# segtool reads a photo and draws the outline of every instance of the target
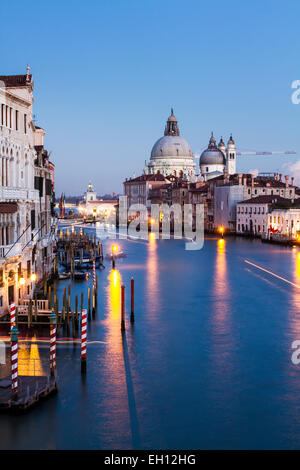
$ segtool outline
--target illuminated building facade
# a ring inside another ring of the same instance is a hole
[[[117,209],[118,201],[116,200],[103,200],[97,198],[97,194],[93,187],[93,186],[90,182],[87,189],[88,190],[84,193],[83,200],[79,205],[78,209],[81,215],[85,217],[106,218],[111,216],[115,214]]]
[[[45,133],[42,129],[35,126],[32,115],[33,97],[33,79],[28,66],[26,75],[0,76],[0,315],[7,311],[9,303],[13,300],[17,305],[22,299],[32,297],[36,280],[38,281],[51,270],[53,242],[53,197],[54,165],[50,162],[48,153],[45,151],[43,141]]]

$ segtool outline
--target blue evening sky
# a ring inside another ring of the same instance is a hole
[[[124,177],[140,174],[154,143],[163,133],[165,122],[173,105],[181,133],[190,143],[194,152],[199,152],[206,146],[212,129],[218,139],[222,135],[227,140],[231,131],[239,150],[300,150],[300,107],[291,103],[291,82],[300,78],[300,62],[299,25],[300,4],[298,0],[281,1],[273,0],[253,1],[149,0],[26,1],[14,0],[14,2],[1,2],[0,11],[1,18],[0,41],[1,65],[0,74],[25,74],[26,64],[30,64],[35,83],[35,112],[38,124],[47,130],[46,146],[52,153],[56,169],[56,186],[57,194],[64,190],[68,194],[81,194],[91,179],[98,193],[121,192]],[[238,172],[252,169],[300,173],[297,157],[238,157]]]

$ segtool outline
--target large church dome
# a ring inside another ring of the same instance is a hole
[[[189,158],[193,159],[193,155],[191,147],[188,143],[183,137],[179,136],[165,135],[158,140],[154,145],[151,152],[151,159],[158,158],[166,158],[170,157],[172,158],[176,157],[183,158]]]
[[[172,108],[171,113],[168,119],[165,127],[164,136],[157,140],[152,149],[150,161],[148,165],[148,172],[152,174],[161,173],[166,176],[171,175],[175,175],[184,177],[188,179],[195,174],[195,164],[192,149],[186,140],[180,136],[178,123]]]

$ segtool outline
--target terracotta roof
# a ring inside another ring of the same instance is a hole
[[[294,200],[294,202],[290,199],[279,197],[281,196],[273,195],[261,195],[250,199],[238,202],[237,204],[268,204],[293,207],[298,206],[300,203],[298,199]]]
[[[32,76],[30,73],[29,78],[29,79],[30,80],[26,81],[27,75],[14,75],[4,76],[0,76],[0,81],[4,82],[5,86],[6,87],[10,88],[11,87],[23,87],[27,86],[32,83]]]
[[[0,202],[0,214],[9,214],[17,212],[18,208],[18,207],[17,203]]]
[[[125,183],[135,182],[150,181],[167,181],[167,180],[163,175],[159,173],[160,174],[146,175],[142,175],[138,177],[126,180]]]

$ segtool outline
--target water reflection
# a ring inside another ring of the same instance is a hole
[[[300,309],[300,289],[295,287],[291,289],[291,295],[289,296],[290,310],[290,315],[291,323],[290,325],[293,335],[295,334],[295,339],[300,339],[300,313],[299,315]],[[292,254],[293,270],[293,280],[295,284],[300,285],[300,252],[293,250]]]
[[[105,322],[107,331],[106,336],[107,347],[106,347],[104,367],[105,381],[105,402],[106,426],[105,433],[108,441],[118,428],[119,442],[119,446],[124,446],[124,442],[128,441],[130,434],[130,429],[128,407],[126,380],[124,369],[124,365],[123,348],[121,330],[121,287],[122,279],[119,270],[111,270],[108,277],[107,297],[108,305]]]
[[[146,267],[147,271],[147,277],[146,281],[147,289],[146,293],[147,297],[147,303],[151,308],[152,312],[157,312],[159,307],[159,281],[158,276],[159,272],[158,249],[155,233],[149,233],[149,239],[147,247],[147,263]]]
[[[18,361],[19,359],[18,366],[18,372],[20,376],[44,376],[48,374],[46,372],[42,362],[38,345],[36,341],[36,336],[33,337],[30,343],[19,343]]]
[[[226,322],[230,307],[229,304],[229,285],[227,271],[226,248],[226,243],[224,239],[219,239],[217,243],[217,248],[215,269],[214,282],[215,308],[216,316],[215,314],[215,319],[219,328],[228,328],[228,322]]]

